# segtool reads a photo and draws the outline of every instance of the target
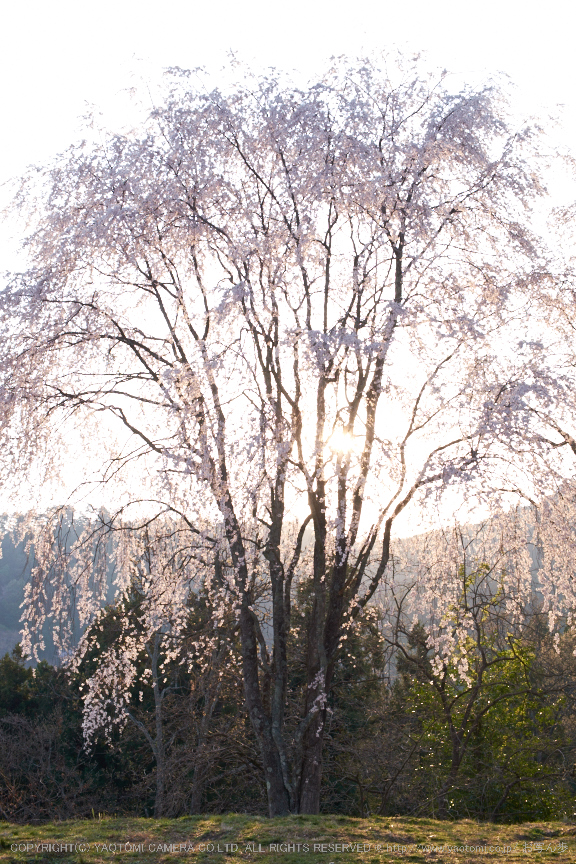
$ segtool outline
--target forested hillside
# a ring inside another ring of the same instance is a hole
[[[21,611],[20,606],[24,598],[24,587],[30,577],[30,568],[24,542],[16,543],[10,532],[6,531],[4,519],[0,522],[1,544],[0,573],[0,653],[2,654],[12,650],[19,640],[20,620]]]
[[[382,607],[374,606],[348,636],[346,651],[339,656],[329,703],[325,765],[322,790],[323,812],[357,815],[424,815],[445,818],[473,817],[504,822],[556,818],[571,811],[576,784],[573,767],[576,756],[576,662],[572,630],[564,628],[556,647],[536,601],[513,620],[506,612],[506,595],[486,564],[463,575],[460,600],[445,628],[450,629],[461,614],[471,615],[474,633],[449,662],[431,642],[432,622],[411,623],[412,616],[397,615],[393,628]],[[209,594],[189,594],[187,619],[177,644],[159,630],[137,650],[134,676],[124,678],[123,665],[146,616],[146,598],[135,581],[129,595],[101,611],[87,634],[89,646],[80,661],[61,669],[42,661],[32,669],[18,649],[0,661],[0,813],[13,822],[89,816],[92,811],[176,817],[188,813],[267,812],[259,751],[248,720],[241,682],[241,662],[237,632],[231,617],[216,624]],[[295,632],[288,698],[288,711],[297,716],[305,656],[305,635],[310,613],[310,594],[302,587],[294,613],[301,622],[302,633]]]

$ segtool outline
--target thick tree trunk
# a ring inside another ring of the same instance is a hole
[[[271,818],[278,816],[285,816],[290,814],[290,798],[284,782],[281,761],[269,730],[268,729],[259,742],[263,762],[267,793],[269,814]]]
[[[322,763],[325,711],[321,710],[315,717],[305,735],[300,779],[299,800],[298,812],[302,814],[313,815],[318,814],[320,809],[320,796],[322,777]]]
[[[244,599],[240,615],[240,629],[241,633],[244,689],[249,716],[258,742],[264,771],[270,817],[290,815],[290,795],[284,781],[280,756],[272,735],[272,724],[264,709],[260,692],[257,656],[257,642],[254,624],[248,602]]]

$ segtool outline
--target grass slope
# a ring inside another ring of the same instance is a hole
[[[341,816],[296,816],[271,820],[243,815],[185,817],[173,820],[133,819],[107,817],[33,826],[13,825],[0,821],[0,862],[76,862],[82,864],[113,861],[119,857],[135,862],[200,862],[206,864],[237,864],[241,862],[260,862],[266,864],[338,864],[394,862],[461,862],[467,864],[478,862],[509,864],[550,861],[574,864],[576,860],[576,828],[564,823],[529,823],[510,826],[478,823],[470,820],[450,822],[411,818],[382,818],[358,819]]]

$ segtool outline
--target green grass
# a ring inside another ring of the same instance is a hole
[[[262,864],[326,864],[403,862],[448,862],[506,864],[552,861],[573,864],[576,860],[576,828],[566,823],[546,822],[515,825],[495,825],[465,820],[450,822],[400,817],[360,819],[338,816],[296,816],[273,820],[236,814],[222,816],[203,816],[156,820],[106,817],[33,826],[15,825],[0,821],[0,862],[74,862],[88,864],[124,859],[133,862],[201,862],[205,864],[234,864],[258,862]],[[506,851],[489,850],[491,846],[507,847]]]

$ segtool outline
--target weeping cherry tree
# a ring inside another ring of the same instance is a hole
[[[334,670],[347,638],[390,571],[391,544],[396,520],[434,511],[442,495],[447,504],[503,484],[503,443],[514,406],[502,409],[503,378],[524,320],[518,313],[537,292],[545,270],[540,246],[531,229],[531,211],[544,193],[538,179],[538,129],[514,129],[497,85],[451,92],[449,77],[394,59],[339,62],[306,89],[297,89],[274,72],[220,92],[196,89],[188,73],[172,71],[164,99],[139,130],[79,144],[24,182],[16,203],[33,224],[26,243],[30,266],[12,277],[2,292],[3,402],[11,419],[44,436],[88,430],[93,447],[101,447],[101,484],[130,503],[147,496],[150,518],[164,514],[213,539],[219,551],[226,600],[234,610],[240,639],[245,703],[260,752],[270,815],[319,812],[324,731]],[[304,639],[303,685],[295,684],[293,646]],[[294,618],[297,592],[308,599],[307,633]],[[90,593],[95,580],[84,579],[82,591]]]

